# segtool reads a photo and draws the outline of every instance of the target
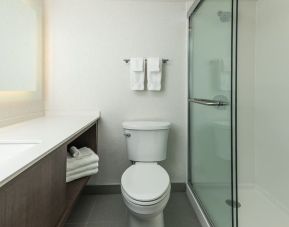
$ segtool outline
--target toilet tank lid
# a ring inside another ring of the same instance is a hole
[[[128,122],[123,122],[122,125],[124,129],[139,130],[164,130],[169,129],[171,124],[169,122],[161,121],[126,121]]]

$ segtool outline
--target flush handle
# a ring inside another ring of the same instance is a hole
[[[131,134],[130,133],[126,133],[125,131],[124,136],[129,138],[130,136],[131,138]]]

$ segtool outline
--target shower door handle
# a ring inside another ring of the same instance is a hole
[[[221,106],[225,106],[229,105],[229,103],[225,101],[217,100],[203,99],[195,98],[191,98],[193,99],[189,99],[189,103],[190,102],[203,105],[210,106],[215,106],[219,107]]]

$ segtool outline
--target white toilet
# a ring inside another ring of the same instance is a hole
[[[140,122],[133,121],[135,122],[123,122],[124,134],[126,136],[127,144],[128,158],[135,163],[127,169],[123,174],[121,180],[121,188],[124,201],[129,211],[129,227],[164,227],[163,211],[170,197],[170,181],[169,176],[165,169],[156,163],[166,159],[168,134],[169,135],[170,123],[166,122],[138,121]]]

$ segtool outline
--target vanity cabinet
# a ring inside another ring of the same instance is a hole
[[[96,151],[97,131],[96,123],[83,130],[58,147],[35,164],[17,176],[9,182],[0,188],[0,227],[50,227],[63,226],[71,211],[76,200],[82,189],[88,181],[88,177],[66,184],[66,164],[67,150],[71,145],[82,146],[86,146],[90,147]]]
[[[65,182],[66,160],[66,150],[65,146],[61,146],[30,168],[18,176],[2,188],[0,192],[1,196],[1,209],[4,213],[1,212],[3,217],[3,227],[30,227],[37,226],[48,227],[55,226],[65,206],[65,198],[66,186]]]

